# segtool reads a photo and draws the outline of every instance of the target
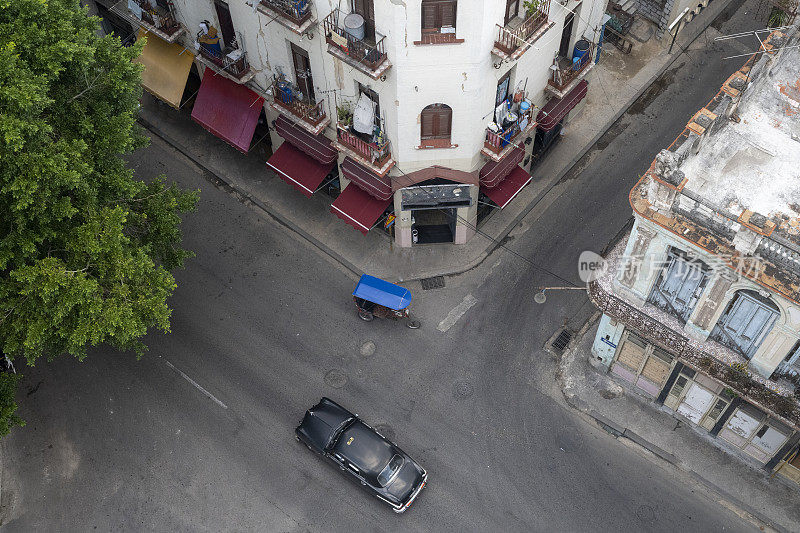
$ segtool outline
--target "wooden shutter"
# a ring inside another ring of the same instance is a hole
[[[435,123],[436,113],[434,109],[428,107],[423,110],[421,116],[421,138],[424,140],[434,138],[435,134]]]
[[[451,135],[451,126],[452,112],[449,107],[441,107],[437,115],[437,123],[436,134],[437,138],[449,139]]]
[[[455,27],[456,23],[456,3],[455,1],[440,3],[440,27],[445,26],[450,26]]]
[[[434,3],[422,1],[422,13],[421,17],[422,21],[422,31],[438,31],[439,27],[437,18],[438,10],[438,6]]]

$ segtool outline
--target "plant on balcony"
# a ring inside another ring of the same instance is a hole
[[[522,3],[526,10],[526,15],[529,16],[533,15],[541,9],[539,8],[543,5],[543,0],[526,0]]]
[[[336,107],[337,113],[337,119],[340,124],[348,128],[352,123],[352,104],[349,102],[343,102]]]

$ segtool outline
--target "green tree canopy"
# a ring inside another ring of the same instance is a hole
[[[115,36],[98,36],[98,18],[90,17],[77,0],[0,0],[0,350],[10,360],[23,360],[31,366],[38,358],[69,354],[83,359],[87,347],[105,343],[122,350],[145,350],[140,338],[152,327],[168,332],[170,311],[166,301],[176,286],[170,271],[192,254],[181,248],[180,213],[194,209],[197,195],[166,184],[163,177],[149,183],[135,179],[122,156],[147,144],[135,125],[140,89],[140,65],[131,61],[141,53],[141,43],[125,48]]]

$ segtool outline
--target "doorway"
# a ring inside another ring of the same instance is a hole
[[[504,26],[507,26],[510,21],[516,16],[519,10],[519,0],[507,0],[507,4],[506,9],[504,20]]]
[[[375,42],[375,31],[374,0],[353,0],[353,12],[363,16],[365,23],[365,35],[364,39],[373,43]]]
[[[495,107],[499,106],[503,102],[507,99],[509,92],[510,78],[511,72],[509,71],[499,81],[497,86]]]
[[[236,39],[234,27],[228,4],[221,0],[215,0],[214,5],[219,23],[225,48],[235,49],[239,48]]]
[[[559,55],[563,58],[571,59],[570,49],[570,45],[572,37],[574,18],[574,12],[570,12],[566,15],[562,33],[559,51]]]
[[[737,294],[715,326],[709,337],[741,353],[749,359],[753,357],[767,333],[771,330],[780,313],[776,305],[767,298],[761,297],[758,293],[748,290],[741,290]]]
[[[292,43],[291,48],[296,84],[303,95],[305,100],[312,104],[316,102],[314,95],[313,82],[312,74],[309,56],[306,51]]]
[[[415,244],[453,243],[455,235],[456,213],[456,209],[452,208],[437,208],[433,209],[418,209],[412,210],[412,236],[416,230],[417,239]]]

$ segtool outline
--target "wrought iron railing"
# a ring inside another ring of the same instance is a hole
[[[276,11],[289,20],[299,26],[300,26],[312,16],[311,3],[309,0],[260,0],[261,4]]]
[[[496,131],[489,127],[486,130],[486,136],[484,146],[487,150],[499,155],[510,145],[514,143],[521,133],[533,125],[533,118],[531,108],[523,113],[520,113],[516,122],[507,128],[502,130]],[[523,129],[521,125],[525,126]]]
[[[548,84],[560,91],[564,90],[568,86],[592,65],[594,56],[595,47],[594,43],[590,43],[589,48],[578,61],[574,61],[568,68],[560,68],[554,71],[552,79],[548,80]]]
[[[294,116],[316,127],[325,120],[326,116],[324,109],[324,100],[314,103],[309,101],[307,95],[305,95],[285,79],[280,78],[273,80],[272,87],[273,103],[290,113]]]
[[[391,146],[388,140],[381,144],[374,142],[367,142],[350,132],[346,125],[337,124],[337,141],[351,149],[375,167],[382,168],[391,157]]]
[[[508,54],[512,54],[522,46],[529,46],[528,40],[541,28],[548,22],[550,6],[550,0],[543,0],[535,11],[527,16],[523,22],[518,27],[514,28],[504,27],[497,25],[498,32],[495,43],[495,47]]]
[[[247,75],[251,69],[248,61],[246,52],[243,50],[240,51],[236,59],[232,59],[228,56],[233,50],[226,52],[218,52],[201,44],[198,51],[202,57],[206,59],[215,65],[221,70],[234,77],[240,79]]]
[[[336,8],[323,20],[326,42],[342,52],[348,57],[365,66],[370,70],[375,71],[386,61],[387,57],[385,50],[385,37],[376,33],[376,38],[374,43],[354,37],[338,24],[346,15]]]
[[[137,17],[145,23],[159,30],[165,34],[170,36],[180,30],[180,26],[171,10],[165,9],[158,5],[144,0],[133,0],[141,9],[141,16]],[[131,13],[136,17],[138,13]]]

